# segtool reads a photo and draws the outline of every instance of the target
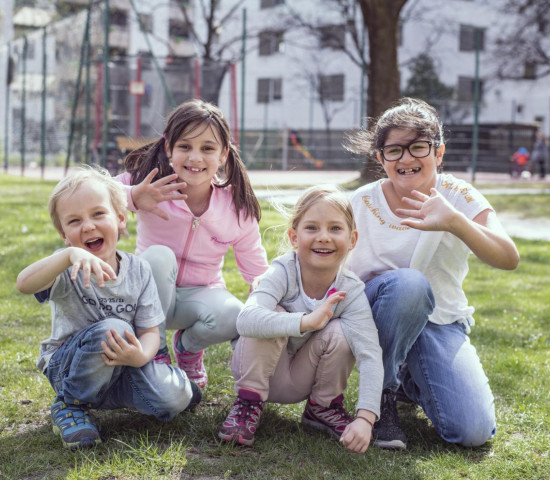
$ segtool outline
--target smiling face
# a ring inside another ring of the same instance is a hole
[[[126,214],[117,214],[112,206],[108,189],[105,185],[91,179],[87,182],[82,184],[73,192],[63,196],[57,201],[56,210],[61,228],[60,234],[67,246],[79,247],[95,255],[108,263],[117,271],[116,252],[116,247],[119,236],[126,226]]]
[[[220,167],[226,160],[228,153],[227,148],[224,148],[220,140],[220,136],[216,134],[215,127],[209,126],[194,125],[192,128],[186,130],[175,143],[171,153],[167,142],[165,146],[167,155],[171,162],[174,171],[178,176],[178,181],[185,181],[189,188],[204,186],[210,187],[211,182]]]
[[[396,161],[391,162],[386,160],[378,152],[377,156],[386,173],[396,190],[402,190],[408,193],[414,189],[429,195],[430,188],[435,186],[437,171],[442,162],[445,149],[445,145],[432,145],[429,155],[423,158],[414,158],[406,148],[401,159]],[[397,145],[406,146],[417,140],[431,141],[433,140],[424,136],[420,136],[414,130],[406,129],[394,128],[389,131],[383,146],[392,145]]]
[[[303,215],[295,228],[290,228],[288,232],[290,243],[296,249],[302,271],[309,270],[309,272],[330,273],[335,275],[349,252],[355,246],[357,239],[357,232],[350,229],[343,212],[324,199],[320,199],[308,208]]]

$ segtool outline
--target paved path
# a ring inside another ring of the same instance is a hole
[[[313,185],[327,183],[345,184],[358,178],[358,172],[354,170],[350,171],[328,171],[324,170],[286,171],[273,170],[267,171],[249,170],[249,175],[251,182],[258,197],[270,201],[275,201],[287,204],[294,204],[302,190],[287,188],[295,186]],[[475,183],[484,194],[503,194],[538,193],[542,192],[550,194],[550,177],[547,176],[541,188],[518,188],[518,184],[523,183],[527,184],[540,181],[534,179],[526,180],[516,180],[505,174],[478,172],[475,178]],[[550,219],[524,219],[508,214],[500,214],[499,217],[507,231],[510,235],[522,238],[550,241]],[[60,167],[47,167],[44,173],[44,180],[57,180],[63,177],[64,169]],[[24,173],[26,177],[42,178],[42,173],[40,169],[27,167]],[[472,174],[467,172],[451,172],[457,177],[472,182]],[[8,170],[9,175],[22,175],[19,167],[13,167]],[[506,184],[517,184],[512,188],[506,188]],[[492,188],[491,184],[500,185]]]

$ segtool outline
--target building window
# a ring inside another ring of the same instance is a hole
[[[459,76],[458,81],[458,87],[457,91],[458,95],[458,100],[464,102],[473,102],[475,93],[475,79],[471,77],[467,77]],[[481,101],[482,97],[483,87],[483,81],[479,80],[479,100]]]
[[[268,103],[282,99],[282,78],[259,78],[257,84],[257,103]]]
[[[113,115],[118,115],[125,116],[129,110],[129,96],[128,89],[126,85],[112,85],[110,90],[111,102],[112,111]]]
[[[320,48],[344,49],[345,45],[345,34],[346,30],[344,25],[329,25],[320,27],[319,31],[320,39]]]
[[[139,25],[140,29],[142,28],[148,33],[152,33],[153,31],[153,19],[151,15],[147,14],[139,14],[139,21],[140,19]]]
[[[111,10],[110,11],[110,24],[114,26],[116,26],[120,28],[127,28],[128,22],[128,17],[126,11],[117,9],[113,9]]]
[[[482,28],[478,28],[473,26],[465,25],[460,25],[459,46],[459,50],[465,52],[471,52],[476,50],[476,32],[478,32],[479,50],[482,51],[484,50],[484,36],[485,30]]]
[[[261,0],[260,7],[261,9],[270,8],[278,5],[282,5],[286,2],[283,0]]]
[[[169,27],[169,37],[185,38],[185,39],[189,38],[189,30],[187,25],[185,22],[177,20],[170,20]]]
[[[536,79],[536,64],[537,63],[528,61],[524,63],[524,71],[523,78],[526,79],[532,80]]]
[[[327,101],[344,101],[344,74],[338,74],[336,75],[319,75],[319,90],[320,98],[322,102]]]
[[[259,38],[259,56],[267,56],[272,55],[278,53],[282,53],[284,50],[284,33],[281,31],[277,32],[271,31],[265,31],[260,33]]]

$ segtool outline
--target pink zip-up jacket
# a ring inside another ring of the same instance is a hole
[[[209,286],[225,288],[225,281],[222,274],[224,256],[232,245],[239,270],[245,281],[251,285],[254,278],[264,273],[268,267],[266,252],[262,245],[258,221],[251,216],[245,220],[242,212],[238,220],[233,204],[231,186],[224,188],[213,188],[208,210],[199,217],[195,217],[184,200],[165,201],[158,204],[159,208],[168,213],[170,220],[166,221],[152,213],[136,209],[131,196],[131,188],[127,188],[128,209],[137,213],[136,255],[138,255],[152,245],[165,245],[175,253],[178,264],[177,287]],[[123,184],[130,187],[131,175],[127,171],[115,178]]]

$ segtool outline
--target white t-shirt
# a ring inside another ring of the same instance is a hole
[[[372,278],[388,271],[400,268],[415,268],[423,272],[429,281],[435,298],[435,308],[429,320],[437,324],[449,324],[456,321],[473,326],[473,307],[469,306],[462,285],[468,270],[468,257],[470,250],[460,239],[448,232],[424,232],[400,224],[402,219],[392,212],[382,191],[383,179],[361,187],[352,195],[351,200],[358,231],[358,242],[348,259],[347,268],[355,273],[365,282]],[[492,208],[488,201],[473,187],[468,183],[448,174],[438,174],[435,187],[454,207],[471,220],[483,211]]]

